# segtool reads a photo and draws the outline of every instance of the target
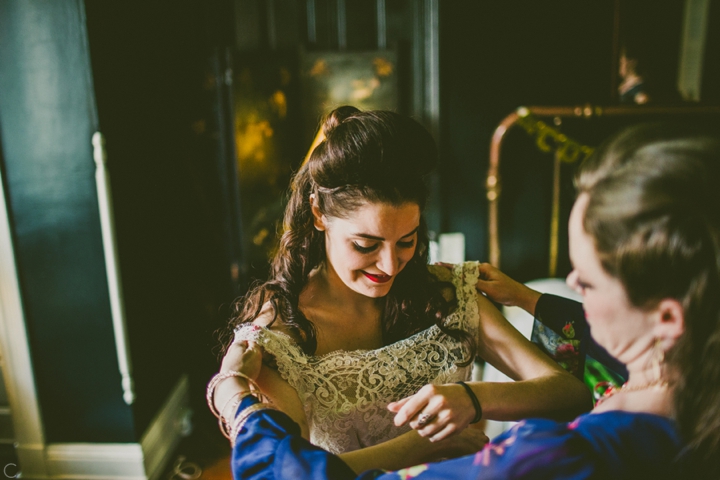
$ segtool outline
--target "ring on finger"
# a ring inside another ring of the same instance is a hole
[[[426,413],[420,413],[418,416],[418,427],[422,427],[428,424],[433,417],[434,416]]]

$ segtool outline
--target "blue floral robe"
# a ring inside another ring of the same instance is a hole
[[[615,411],[582,415],[569,424],[542,419],[523,420],[475,454],[442,462],[420,465],[395,472],[373,470],[357,475],[338,457],[312,445],[301,437],[299,427],[284,413],[274,410],[262,410],[251,415],[238,436],[232,455],[232,471],[235,479],[300,480],[308,479],[329,480],[358,479],[406,480],[512,479],[653,479],[680,478],[675,469],[675,460],[683,446],[674,421],[651,414]],[[257,401],[252,397],[246,397],[241,403],[239,411]]]

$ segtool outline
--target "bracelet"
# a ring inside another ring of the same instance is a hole
[[[238,435],[252,413],[263,410],[274,409],[274,408],[267,404],[263,403],[257,403],[246,408],[241,412],[238,415],[235,419],[228,435],[224,435],[230,440],[232,448],[234,447]]]
[[[228,405],[232,405],[232,412],[235,412],[238,406],[242,401],[245,397],[252,396],[252,393],[248,392],[238,392],[233,394],[225,404],[220,410],[220,414],[218,417],[218,424],[220,429],[224,436],[228,437],[229,433],[229,423],[226,418],[223,414],[227,409]],[[234,398],[239,396],[239,398],[233,402]]]
[[[480,421],[482,417],[482,408],[480,403],[477,397],[470,387],[466,383],[462,381],[455,382],[463,386],[471,400],[475,409],[476,413],[474,419],[469,423],[473,424]]]
[[[220,413],[220,418],[225,418],[225,415],[223,415],[229,405],[233,404],[233,413],[242,400],[248,396],[253,394],[249,392],[237,392],[231,396],[228,400],[219,411]],[[233,398],[240,396],[237,400],[233,402]]]
[[[267,396],[263,394],[255,381],[241,372],[235,371],[230,371],[223,373],[218,373],[212,378],[208,384],[206,394],[206,400],[211,411],[215,417],[220,418],[222,414],[216,408],[214,404],[214,393],[217,386],[222,380],[233,377],[239,377],[245,379],[248,383],[250,387],[250,393],[255,394],[261,401],[265,401],[271,403]]]

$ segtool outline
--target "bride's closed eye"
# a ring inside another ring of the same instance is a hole
[[[413,247],[415,242],[414,239],[413,240],[407,241],[400,241],[396,244],[400,247],[403,248],[409,248]]]
[[[363,253],[370,253],[377,249],[377,248],[379,244],[374,244],[369,246],[365,246],[361,245],[356,242],[353,242],[353,246],[358,252]]]

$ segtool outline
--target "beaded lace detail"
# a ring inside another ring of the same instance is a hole
[[[297,392],[304,407],[309,426],[311,442],[333,453],[342,453],[387,441],[409,430],[407,426],[400,428],[393,426],[393,414],[386,409],[387,404],[413,394],[426,384],[441,384],[470,379],[472,364],[462,368],[455,365],[467,357],[467,352],[461,343],[446,335],[436,325],[400,341],[375,350],[336,351],[320,356],[309,356],[286,334],[245,323],[235,330],[235,338],[256,341],[268,353],[275,357],[279,373]],[[479,320],[475,286],[478,278],[478,262],[468,262],[454,267],[452,274],[442,267],[428,267],[439,279],[451,281],[455,287],[458,302],[456,310],[446,318],[446,325],[462,328],[476,338]]]

